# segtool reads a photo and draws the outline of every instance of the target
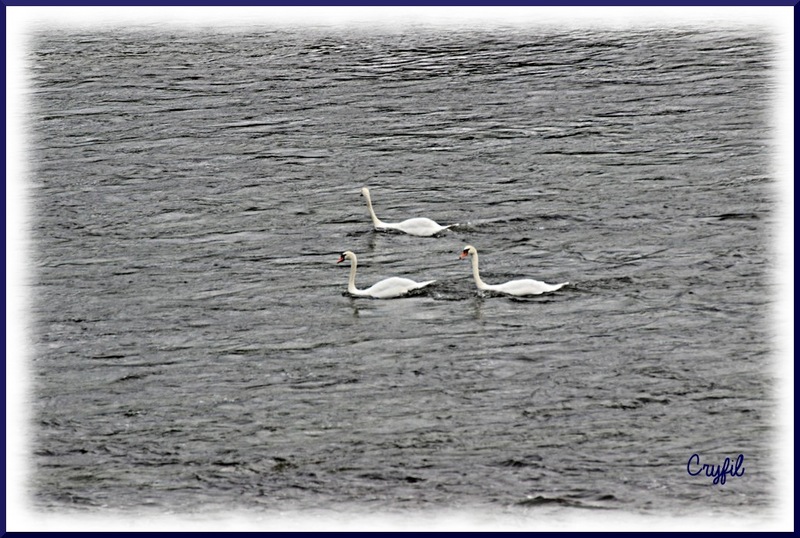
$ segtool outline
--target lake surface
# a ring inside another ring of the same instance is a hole
[[[774,45],[767,34],[739,29],[657,28],[622,31],[530,27],[460,27],[446,31],[421,25],[401,30],[336,27],[265,27],[185,30],[140,27],[38,32],[28,51],[33,269],[32,504],[41,513],[198,515],[235,510],[266,518],[275,513],[416,513],[450,509],[519,519],[602,514],[764,516],[774,510],[774,337],[770,325],[777,290],[773,281],[776,194],[771,104],[775,94]],[[411,297],[391,300],[354,299],[346,294],[349,265],[335,263],[343,250],[357,252],[359,288],[393,275],[438,282]],[[512,298],[477,292],[468,263],[457,258],[466,243],[478,247],[483,279],[492,284],[525,277],[571,285],[548,295]],[[360,190],[369,185],[376,212],[385,222],[425,216],[456,227],[431,239],[374,231]],[[710,465],[743,454],[746,473],[721,485],[686,471],[693,453]]]

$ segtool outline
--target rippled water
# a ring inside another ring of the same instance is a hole
[[[323,510],[399,511],[461,509],[534,518],[557,511],[653,514],[763,514],[773,508],[772,435],[773,400],[771,315],[774,208],[770,103],[774,93],[774,47],[767,35],[739,30],[650,29],[626,31],[501,28],[438,30],[422,27],[406,31],[276,27],[219,31],[121,29],[43,31],[33,40],[27,64],[32,81],[31,145],[34,260],[34,505],[41,511],[100,513]],[[392,275],[438,282],[414,297],[385,301],[351,298],[345,293],[349,267],[335,261],[348,248],[359,254],[358,286]],[[523,277],[572,284],[556,293],[521,300],[479,293],[458,253],[467,242],[480,249],[482,276],[490,284]],[[378,216],[389,222],[422,215],[456,228],[431,239],[373,231],[360,189],[368,184]],[[747,473],[720,486],[687,473],[687,459],[696,452],[709,464],[744,454]]]

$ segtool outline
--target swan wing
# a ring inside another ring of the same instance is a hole
[[[389,298],[401,296],[413,290],[421,288],[431,284],[436,281],[417,282],[410,279],[398,277],[392,277],[380,281],[363,291],[369,296],[377,298]]]
[[[517,296],[524,295],[535,295],[555,291],[568,284],[567,282],[556,284],[549,284],[544,282],[531,279],[513,280],[503,284],[489,286],[490,290]]]
[[[394,228],[402,231],[411,235],[422,236],[431,236],[445,229],[449,228],[449,226],[442,226],[428,218],[420,217],[406,220],[396,224]]]

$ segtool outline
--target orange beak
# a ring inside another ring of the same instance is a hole
[[[465,250],[466,251],[462,251],[459,255],[459,260],[462,260],[469,256],[469,252]]]
[[[337,264],[342,262],[346,259],[345,258],[344,256],[340,256],[337,262],[336,262]]]

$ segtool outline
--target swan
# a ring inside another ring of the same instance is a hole
[[[414,236],[432,236],[455,225],[442,226],[430,219],[422,217],[408,219],[398,223],[389,223],[381,221],[376,215],[373,209],[369,190],[366,186],[361,189],[361,194],[366,198],[367,204],[373,223],[375,229],[380,230],[392,229],[401,231]]]
[[[419,289],[432,284],[435,280],[420,282],[416,282],[407,278],[393,277],[382,280],[370,287],[364,290],[359,290],[355,284],[355,278],[357,266],[357,257],[352,251],[346,251],[341,254],[337,263],[340,263],[347,259],[351,260],[351,267],[348,285],[348,293],[355,296],[366,297],[370,297],[382,299],[398,297],[404,295],[413,290]]]
[[[557,290],[570,283],[551,284],[531,279],[513,280],[502,284],[494,285],[489,285],[482,281],[479,272],[479,263],[477,250],[472,245],[466,245],[458,257],[462,260],[472,255],[472,264],[473,276],[478,289],[498,292],[516,296],[532,295],[536,295]]]

